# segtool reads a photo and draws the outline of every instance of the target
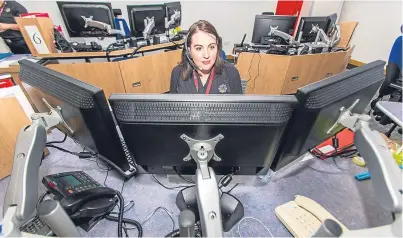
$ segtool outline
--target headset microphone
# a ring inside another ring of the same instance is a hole
[[[190,31],[189,31],[186,36],[185,39],[185,54],[190,64],[194,70],[203,70],[199,68],[194,62],[191,56],[191,54],[189,48],[189,37]]]

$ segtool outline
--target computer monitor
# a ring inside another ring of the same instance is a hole
[[[271,169],[277,171],[326,140],[338,133],[343,127],[339,127],[335,129],[329,135],[327,132],[337,120],[340,113],[340,107],[349,108],[357,99],[360,102],[354,108],[353,113],[363,113],[384,80],[384,68],[385,62],[381,61],[376,61],[357,68],[353,69],[298,89],[296,96],[299,102],[299,106],[292,117],[278,152],[272,164]]]
[[[331,18],[328,16],[325,17],[301,17],[295,39],[298,40],[300,39],[300,42],[303,43],[310,42],[314,42],[317,34],[315,33],[311,33],[313,26],[317,26],[321,29],[326,33],[328,33],[330,26]]]
[[[73,129],[73,134],[62,128],[59,128],[74,140],[85,147],[86,149],[97,153],[99,158],[102,159],[119,171],[124,176],[129,177],[133,175],[136,169],[132,157],[124,147],[124,142],[118,134],[117,127],[102,89],[98,88],[33,62],[26,60],[19,61],[20,69],[20,78],[29,97],[39,112],[46,113],[50,111],[43,101],[44,98],[53,108],[59,106],[62,111],[62,115],[67,124]]]
[[[270,165],[278,147],[284,130],[297,102],[295,96],[278,96],[208,95],[148,94],[144,95],[138,94],[112,94],[109,101],[129,150],[136,159],[137,164],[141,166],[149,173],[171,173],[173,167],[183,174],[195,174],[196,164],[193,160],[185,162],[184,158],[188,155],[190,150],[188,144],[182,139],[182,135],[186,135],[193,139],[200,140],[208,140],[221,134],[224,138],[215,146],[215,154],[223,160],[219,162],[211,160],[208,165],[213,168],[217,174],[255,174],[262,168]]]
[[[102,22],[107,24],[114,28],[113,13],[111,3],[103,2],[73,2],[57,1],[59,9],[67,30],[70,37],[99,37],[110,36],[105,29],[103,30],[92,27],[85,28],[85,21],[82,17],[88,18],[92,18],[93,20]]]
[[[129,19],[130,27],[132,32],[132,36],[139,37],[143,36],[142,32],[145,29],[144,20],[147,16],[148,18],[154,17],[155,25],[153,32],[155,34],[161,34],[165,33],[165,8],[162,4],[160,5],[128,5],[127,7]]]
[[[278,26],[278,30],[284,32],[288,34],[293,35],[293,31],[294,27],[297,17],[295,16],[289,16],[269,15],[256,15],[255,18],[253,33],[252,39],[252,43],[257,44],[261,44],[262,42],[262,38],[266,36],[267,36],[270,31],[270,26],[274,27]]]
[[[180,11],[182,16],[181,5],[181,3],[179,2],[169,2],[164,4],[166,17],[167,17],[169,21],[171,17],[174,14],[175,10]],[[176,24],[170,26],[173,28],[178,27],[181,25],[181,16],[175,23]]]

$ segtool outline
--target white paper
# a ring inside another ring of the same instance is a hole
[[[11,64],[15,62],[15,60],[4,60],[0,61],[0,68],[8,68],[10,65]]]
[[[326,153],[334,152],[335,150],[335,148],[334,147],[330,145],[327,145],[320,148],[317,148],[324,154],[328,154]]]
[[[25,113],[28,117],[31,120],[30,116],[34,113],[34,111],[31,105],[25,95],[21,89],[17,84],[16,86],[5,88],[0,89],[0,98],[5,97],[15,97],[20,104]]]
[[[49,54],[50,52],[39,30],[35,25],[28,25],[30,26],[25,26],[25,28],[30,38],[30,39],[36,50],[39,54]]]

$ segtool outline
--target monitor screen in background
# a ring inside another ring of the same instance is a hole
[[[293,35],[294,26],[297,18],[296,16],[286,16],[266,15],[256,15],[255,18],[254,26],[253,30],[252,43],[256,44],[260,44],[261,42],[262,37],[267,36],[270,31],[270,26],[274,27],[278,26],[277,30],[284,32],[290,35]]]
[[[71,37],[97,37],[110,36],[105,30],[89,27],[85,28],[85,20],[80,16],[84,16],[87,18],[93,17],[93,20],[102,22],[107,24],[114,28],[112,7],[110,3],[100,2],[101,3],[93,2],[68,2],[58,1],[57,3],[62,17],[69,35]]]
[[[136,5],[127,6],[130,25],[131,30],[133,36],[138,37],[142,37],[143,35],[142,33],[145,27],[144,23],[144,19],[153,17],[154,17],[155,25],[152,35],[155,34],[161,34],[165,33],[165,14],[164,5],[144,5],[140,6]]]
[[[181,11],[181,6],[180,2],[169,2],[164,4],[166,12],[166,16],[168,19],[169,22],[170,18],[174,13],[176,9],[177,10]],[[171,28],[178,27],[181,25],[181,18],[178,18],[180,19],[176,21],[175,24],[170,26]],[[182,11],[181,14],[182,16]]]

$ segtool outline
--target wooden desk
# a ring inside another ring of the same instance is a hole
[[[7,98],[0,98],[0,130],[2,135],[0,137],[0,179],[10,175],[12,167],[14,154],[15,145],[17,137],[21,129],[26,126],[31,124],[30,120],[26,115],[19,103],[15,97],[11,97]]]
[[[298,88],[323,79],[330,76],[340,73],[344,71],[350,59],[353,48],[351,48],[347,51],[306,55],[289,56],[268,54],[250,53],[244,52],[240,54],[236,66],[242,79],[247,81],[246,94],[264,94],[268,95],[291,94],[295,93]]]
[[[37,56],[40,57],[48,59],[72,59],[87,58],[85,59],[94,58],[106,58],[106,53],[107,52],[104,51],[100,52],[84,52],[62,53],[40,54]],[[142,48],[138,50],[138,53],[141,53],[163,49],[172,46],[181,45],[185,41],[182,40],[173,42],[166,43],[142,47]],[[116,57],[120,56],[129,55],[132,53],[135,48],[129,48],[131,49],[120,50],[111,52],[109,55],[111,57]]]
[[[50,64],[45,66],[59,72],[65,74],[74,78],[98,87],[103,89],[104,93],[107,99],[113,93],[125,93],[125,87],[123,83],[122,76],[119,65],[119,62],[100,62],[96,63],[87,63],[65,64]]]
[[[176,51],[171,51],[160,53],[156,55],[152,55],[121,61],[119,63],[123,81],[125,85],[126,93],[163,93],[169,91],[170,84],[170,80],[172,69],[180,63],[182,50],[174,50]]]

